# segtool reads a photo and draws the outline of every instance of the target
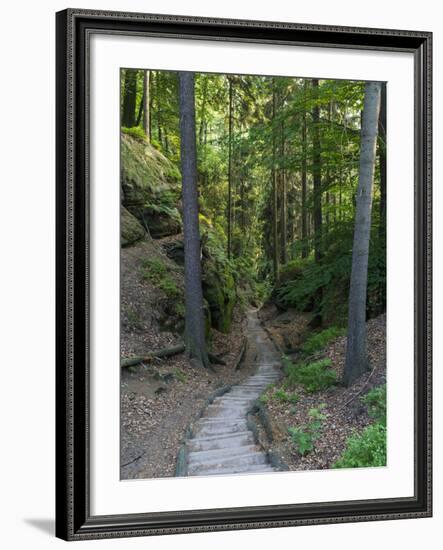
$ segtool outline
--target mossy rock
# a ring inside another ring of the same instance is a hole
[[[182,228],[178,212],[170,214],[166,212],[159,212],[149,207],[142,209],[137,209],[140,213],[138,217],[142,219],[147,226],[152,237],[155,238],[162,238],[168,236],[176,235],[180,233]]]
[[[121,133],[121,175],[122,205],[156,238],[178,234],[181,230],[181,218],[179,210],[181,188],[180,179],[180,174],[174,164],[172,163],[144,139],[142,133],[138,137],[126,129]]]
[[[143,227],[135,217],[125,208],[121,205],[121,246],[126,247],[131,245],[141,240],[145,237],[145,231]]]
[[[215,262],[209,261],[205,261],[203,271],[203,290],[204,296],[209,305],[212,326],[221,332],[226,333],[230,331],[236,298],[234,278],[228,269]]]

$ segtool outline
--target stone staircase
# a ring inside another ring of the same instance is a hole
[[[215,399],[205,410],[202,417],[192,426],[193,437],[186,442],[187,476],[198,476],[266,472],[273,471],[266,454],[256,443],[252,431],[248,428],[247,413],[253,403],[269,385],[280,378],[280,364],[278,354],[259,322],[256,311],[249,311],[248,316],[247,334],[248,342],[248,351],[245,361],[252,361],[256,366],[256,372],[241,384],[232,387],[230,391]]]

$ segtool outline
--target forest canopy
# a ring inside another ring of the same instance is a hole
[[[320,323],[345,325],[347,317],[349,285],[359,167],[361,119],[365,88],[364,82],[241,75],[228,75],[195,73],[195,125],[197,153],[197,175],[200,217],[213,229],[219,249],[220,242],[225,255],[222,259],[231,267],[238,287],[247,290],[248,299],[265,300],[270,293],[280,306],[312,311]],[[180,171],[179,72],[127,69],[122,71],[122,88],[121,103],[123,132],[148,142]],[[385,309],[385,254],[386,166],[384,101],[381,103],[374,183],[369,259],[367,317],[375,316]],[[158,207],[175,209],[170,192],[157,197]]]

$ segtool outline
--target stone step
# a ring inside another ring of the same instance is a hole
[[[209,417],[213,417],[235,419],[242,419],[247,409],[247,406],[235,406],[229,405],[216,404],[212,405],[208,405],[205,412],[205,416]]]
[[[249,397],[241,396],[234,396],[230,397],[219,398],[214,400],[213,404],[223,406],[221,407],[232,406],[248,406],[254,401],[254,397],[248,396]]]
[[[233,447],[243,445],[254,444],[254,438],[251,431],[244,431],[242,432],[233,433],[222,435],[217,434],[213,436],[197,437],[192,439],[187,442],[187,446],[190,451],[203,451],[217,449],[222,449],[226,447]]]
[[[222,423],[211,423],[201,424],[195,432],[195,437],[205,437],[219,435],[230,435],[242,432],[247,430],[247,424],[246,419],[241,419],[243,420],[237,422],[228,424]]]
[[[224,460],[226,459],[247,456],[257,452],[257,446],[253,443],[248,445],[239,445],[232,447],[228,447],[205,450],[192,451],[188,453],[187,460],[189,465],[196,464],[206,464],[210,461]]]
[[[199,472],[192,474],[188,474],[191,476],[226,475],[236,474],[261,473],[270,473],[274,471],[272,467],[268,464],[264,464],[260,465],[246,466],[241,467],[221,468],[215,468],[207,470],[203,472]]]
[[[266,456],[263,452],[249,452],[241,455],[208,459],[203,463],[199,462],[193,462],[188,465],[188,471],[191,475],[196,472],[204,472],[211,469],[243,467],[244,466],[262,465],[267,463]]]

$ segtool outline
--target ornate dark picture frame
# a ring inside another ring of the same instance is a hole
[[[287,526],[427,517],[431,515],[432,494],[431,457],[431,123],[431,33],[425,32],[218,19],[68,9],[57,14],[56,57],[57,74],[56,181],[57,188],[56,363],[56,468],[56,535],[68,540]],[[89,455],[89,297],[88,204],[89,182],[89,41],[93,33],[147,36],[164,36],[180,38],[297,45],[333,48],[362,49],[413,53],[415,66],[415,401],[415,493],[413,497],[357,501],[331,502],[137,514],[121,514],[110,516],[92,516],[90,512]]]

